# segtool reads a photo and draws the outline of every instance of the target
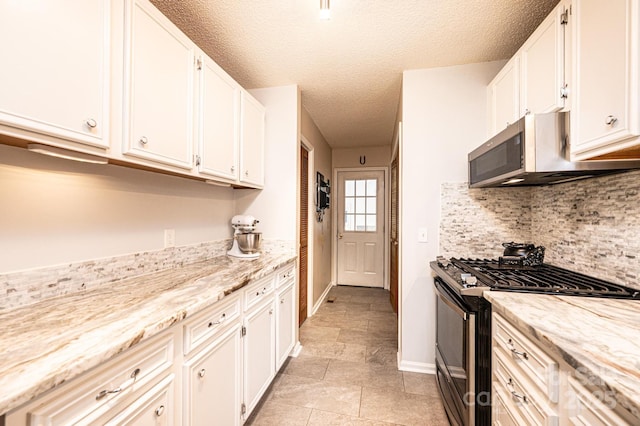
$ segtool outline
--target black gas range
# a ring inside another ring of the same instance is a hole
[[[506,256],[498,259],[439,258],[430,264],[435,274],[434,283],[437,296],[436,311],[436,358],[437,382],[449,420],[454,425],[488,425],[491,421],[491,306],[481,295],[486,291],[505,291],[573,296],[598,297],[640,300],[640,291],[562,268],[540,262],[530,262],[531,258]]]

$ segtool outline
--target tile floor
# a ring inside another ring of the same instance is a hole
[[[388,291],[371,288],[339,286],[332,288],[327,300],[334,299],[333,303],[325,302],[315,315],[307,320],[300,329],[301,354],[296,358],[289,358],[258,406],[245,424],[250,426],[285,425],[387,425],[449,425],[440,400],[433,375],[403,372],[397,370],[397,319],[391,308]]]

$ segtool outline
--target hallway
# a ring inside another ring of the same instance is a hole
[[[299,358],[289,358],[252,416],[245,424],[253,426],[282,425],[448,425],[433,375],[397,371],[397,319],[391,308],[388,291],[374,288],[339,286],[332,288],[326,301],[314,316],[309,318],[300,329],[300,341],[303,347]]]

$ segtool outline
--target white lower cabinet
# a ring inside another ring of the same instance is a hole
[[[242,371],[241,324],[237,322],[217,339],[185,364],[183,373],[184,387],[183,424],[194,426],[229,426],[241,424],[241,377]]]
[[[245,408],[244,419],[248,418],[275,376],[275,307],[272,293],[265,302],[247,313],[244,321],[246,333],[243,338],[244,358],[244,387],[243,391]]]
[[[580,374],[561,359],[556,359],[548,354],[499,314],[493,313],[492,330],[493,337],[492,352],[492,424],[504,426],[510,425],[579,426],[616,426],[633,424],[634,420],[621,417],[614,409],[614,400],[597,387],[589,386],[590,380]]]
[[[107,362],[13,410],[5,415],[3,426],[131,425],[154,426],[240,426],[251,414],[294,346],[296,337],[295,296],[295,267],[290,264],[252,283],[177,325],[122,353]]]

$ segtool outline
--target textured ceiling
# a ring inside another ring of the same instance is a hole
[[[319,0],[151,0],[155,5],[246,89],[294,84],[300,86],[303,104],[332,148],[390,145],[399,100],[403,70],[437,67],[505,59],[510,58],[559,0],[331,0],[331,20],[319,20]]]

